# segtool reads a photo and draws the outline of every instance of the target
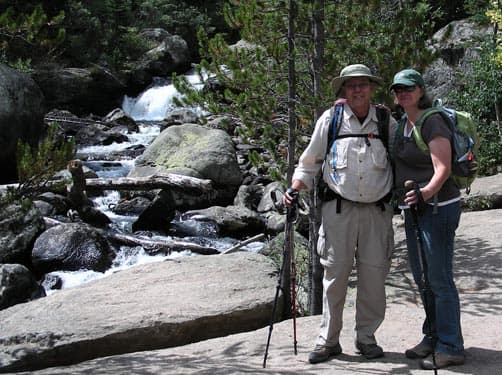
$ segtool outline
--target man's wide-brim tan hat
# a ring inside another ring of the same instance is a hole
[[[339,94],[338,93],[345,82],[346,81],[352,78],[359,77],[365,77],[379,85],[383,85],[383,81],[382,78],[373,75],[368,67],[362,64],[353,64],[355,65],[350,65],[346,67],[340,72],[340,76],[335,78],[333,81],[333,87],[335,94]]]

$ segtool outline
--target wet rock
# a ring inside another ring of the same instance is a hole
[[[29,269],[22,265],[18,264],[0,264],[0,309],[2,309],[21,303],[45,296],[45,290],[37,282],[34,276]]]
[[[0,207],[0,263],[19,263],[27,266],[31,265],[31,254],[34,243],[36,239],[45,229],[45,224],[39,210],[32,204],[28,202],[17,202]]]
[[[39,236],[36,241],[33,249],[32,258],[33,265],[36,271],[40,274],[64,270],[70,271],[86,269],[103,272],[110,267],[114,255],[109,244],[104,237],[91,227],[87,225],[79,223],[71,223],[69,224],[63,224],[50,228]]]

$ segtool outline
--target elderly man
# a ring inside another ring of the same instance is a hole
[[[309,144],[301,156],[293,177],[292,185],[283,196],[284,204],[291,205],[299,190],[312,189],[314,178],[322,166],[324,189],[322,211],[322,224],[320,228],[317,249],[324,270],[323,283],[323,309],[320,331],[314,350],[309,355],[309,363],[320,363],[342,352],[339,338],[342,327],[342,317],[349,277],[355,258],[357,273],[357,285],[355,343],[357,349],[367,360],[383,356],[383,349],[376,343],[375,332],[384,319],[386,305],[385,280],[389,270],[393,247],[392,208],[389,204],[392,181],[392,172],[384,142],[395,126],[395,121],[388,113],[384,120],[378,120],[376,107],[370,103],[376,85],[382,85],[382,78],[373,75],[367,66],[360,64],[346,66],[334,81],[334,91],[337,96],[345,98],[342,103],[337,105],[338,111],[328,110],[318,119]],[[337,128],[328,135],[334,121]],[[338,122],[333,120],[333,112],[337,113]],[[334,137],[332,144],[327,140]]]

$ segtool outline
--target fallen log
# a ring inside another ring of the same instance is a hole
[[[202,246],[197,244],[182,241],[166,240],[153,240],[148,238],[108,231],[102,234],[111,240],[126,246],[140,246],[144,248],[146,252],[150,255],[164,254],[167,255],[174,251],[181,251],[188,250],[195,253],[203,255],[211,255],[220,253],[220,251],[214,248]]]
[[[253,242],[263,239],[265,236],[265,234],[258,234],[258,235],[237,243],[237,244],[221,252],[221,254],[225,254],[232,253],[237,251],[241,248],[250,243]]]
[[[202,246],[197,244],[182,241],[153,239],[132,235],[119,233],[109,230],[94,228],[97,231],[111,242],[121,245],[128,246],[142,246],[148,254],[151,255],[163,254],[168,255],[173,251],[181,251],[188,250],[201,255],[209,255],[218,254],[221,252],[214,248]],[[53,218],[43,217],[47,227],[51,227],[57,225],[64,223]]]
[[[94,178],[86,179],[83,170],[83,164],[81,160],[75,159],[68,162],[68,169],[71,173],[73,182],[68,188],[67,195],[71,203],[71,206],[77,210],[79,215],[82,220],[96,227],[107,227],[111,222],[105,214],[93,207],[93,202],[87,197],[87,192],[91,190],[148,190],[155,189],[172,190],[186,192],[199,196],[203,196],[209,199],[215,193],[210,180],[206,180],[175,174],[156,175],[145,177],[130,178],[126,177],[112,178]]]
[[[213,189],[211,180],[204,179],[200,179],[192,177],[174,174],[158,174],[146,177],[133,177],[105,178],[86,178],[86,190],[138,190],[161,189],[169,189],[199,194],[206,193],[210,193]]]

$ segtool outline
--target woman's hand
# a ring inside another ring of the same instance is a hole
[[[419,202],[419,198],[416,191],[413,189],[411,190],[410,190],[406,193],[404,201],[408,206],[414,206],[418,204]],[[422,194],[423,197],[422,189],[420,189],[420,191]]]

